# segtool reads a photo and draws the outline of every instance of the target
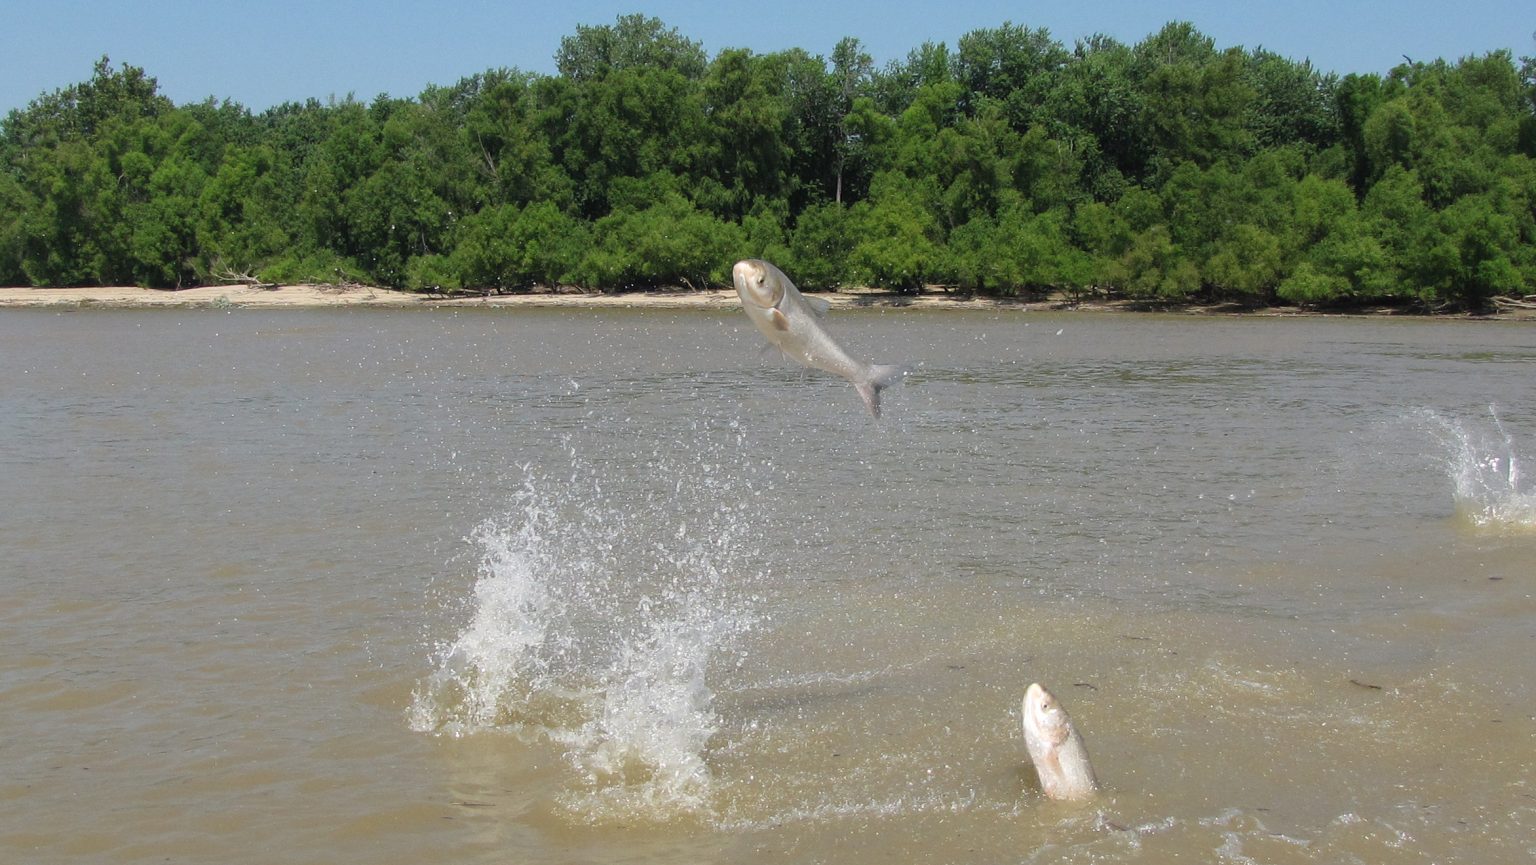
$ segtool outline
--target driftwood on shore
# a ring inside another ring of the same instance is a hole
[[[1526,310],[1536,310],[1536,295],[1526,295],[1520,299],[1504,296],[1497,296],[1492,299],[1495,307],[1501,310],[1521,309]]]
[[[219,279],[229,284],[243,285],[255,288],[272,290],[281,287],[277,282],[265,282],[248,272],[235,271],[231,268],[226,268],[216,275]]]

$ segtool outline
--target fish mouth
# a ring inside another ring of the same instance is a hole
[[[772,308],[783,298],[783,290],[776,280],[771,280],[768,268],[763,262],[756,260],[741,260],[734,265],[732,275],[734,284],[742,298],[764,308]]]

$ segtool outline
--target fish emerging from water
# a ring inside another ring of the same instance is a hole
[[[1060,800],[1079,800],[1091,797],[1098,789],[1097,780],[1090,764],[1086,747],[1069,716],[1054,695],[1037,682],[1028,687],[1023,702],[1023,730],[1027,750],[1038,774],[1042,790],[1048,798]]]
[[[821,323],[829,307],[824,299],[806,297],[780,269],[766,261],[750,259],[737,262],[733,269],[733,281],[748,316],[770,343],[801,364],[841,376],[854,385],[872,416],[880,417],[880,391],[903,377],[904,371],[900,366],[870,364],[852,358],[828,335]]]

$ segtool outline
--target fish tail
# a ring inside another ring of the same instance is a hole
[[[861,381],[855,382],[855,386],[872,416],[876,418],[880,417],[880,391],[903,378],[906,372],[905,367],[896,365],[871,365]]]

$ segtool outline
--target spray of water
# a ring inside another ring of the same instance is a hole
[[[685,465],[658,454],[638,454],[592,466],[571,454],[571,470],[556,478],[529,468],[527,481],[503,512],[485,520],[468,539],[480,553],[476,579],[464,602],[466,622],[455,637],[433,650],[433,671],[418,684],[408,718],[413,730],[437,735],[463,736],[500,732],[547,739],[562,746],[573,771],[571,788],[561,804],[587,819],[662,819],[707,813],[710,807],[709,741],[717,730],[711,683],[754,622],[754,588],[764,575],[754,542],[764,531],[759,495],[767,486],[753,468],[714,454],[694,453]]]
[[[1536,490],[1522,472],[1522,461],[1513,436],[1506,428],[1495,406],[1490,406],[1488,420],[1476,421],[1445,417],[1437,413],[1425,413],[1430,427],[1444,445],[1444,464],[1454,488],[1454,498],[1458,514],[1480,529],[1519,532],[1536,530]]]

